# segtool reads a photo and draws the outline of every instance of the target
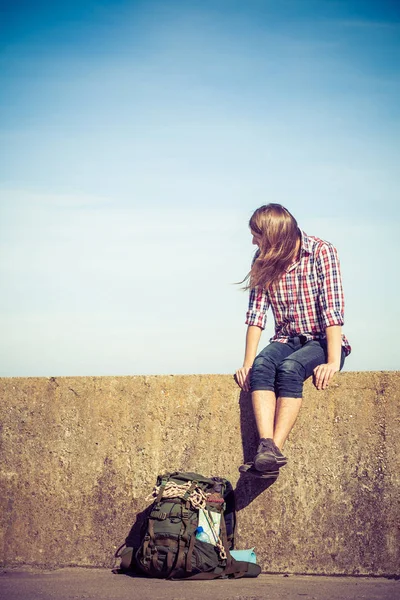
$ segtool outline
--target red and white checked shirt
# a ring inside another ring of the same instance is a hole
[[[344,299],[341,279],[339,259],[335,247],[330,243],[313,236],[309,236],[301,230],[301,244],[300,259],[289,267],[279,281],[274,284],[267,290],[256,287],[250,291],[249,306],[246,316],[246,324],[265,328],[267,310],[271,306],[275,322],[275,334],[270,341],[286,342],[292,337],[303,335],[309,340],[324,339],[326,335],[325,331],[328,326],[342,326],[344,322]],[[342,345],[347,356],[350,352],[351,348],[346,337],[342,334]],[[254,261],[257,257],[257,252]]]

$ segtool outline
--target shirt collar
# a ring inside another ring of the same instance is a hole
[[[299,264],[304,254],[311,254],[312,252],[312,242],[310,238],[304,231],[300,230],[301,238],[301,248],[299,260],[296,260],[296,262],[292,263],[286,270],[287,273],[291,271],[296,268]]]
[[[308,235],[302,230],[300,230],[301,236],[301,254],[304,252],[311,254],[312,252],[312,241]]]

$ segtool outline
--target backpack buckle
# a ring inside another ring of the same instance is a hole
[[[167,517],[167,513],[163,511],[159,510],[152,513],[151,517],[158,520],[165,520]]]

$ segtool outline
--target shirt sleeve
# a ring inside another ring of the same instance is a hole
[[[246,325],[254,325],[260,327],[261,329],[265,329],[266,323],[266,314],[270,304],[267,292],[266,290],[262,288],[257,287],[250,290],[249,303],[248,310],[246,314]]]
[[[340,265],[336,249],[330,244],[324,243],[321,247],[317,259],[317,266],[319,282],[319,304],[323,319],[326,327],[333,326],[340,326],[344,324],[344,299],[340,269]]]

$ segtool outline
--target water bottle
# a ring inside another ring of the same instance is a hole
[[[204,530],[202,526],[199,526],[196,530],[196,539],[203,542],[211,543],[209,536]]]

